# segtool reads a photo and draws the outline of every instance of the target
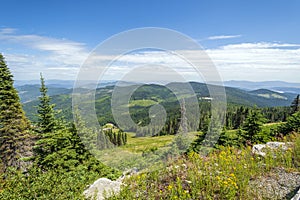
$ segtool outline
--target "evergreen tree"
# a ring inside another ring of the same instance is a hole
[[[3,56],[0,53],[0,155],[4,169],[10,166],[20,168],[24,167],[24,163],[19,159],[30,154],[30,139],[29,130],[30,126],[29,122],[25,116],[24,112],[22,108],[18,94],[16,90],[13,85],[13,77],[7,66]]]
[[[41,95],[39,98],[40,102],[38,106],[38,111],[37,117],[38,115],[37,130],[38,135],[37,137],[37,141],[34,147],[35,159],[38,165],[45,167],[57,166],[61,163],[56,163],[56,159],[58,159],[58,152],[67,147],[71,147],[70,140],[72,134],[64,124],[62,118],[60,124],[55,117],[54,105],[49,101],[51,100],[47,93],[48,89],[45,85],[44,79],[41,74],[41,85],[40,89]],[[60,152],[61,154],[66,152]]]
[[[90,157],[92,155],[86,149],[84,144],[82,140],[84,140],[84,136],[87,134],[93,133],[92,132],[92,131],[86,128],[86,126],[84,122],[80,116],[79,113],[78,109],[76,108],[74,112],[75,117],[74,118],[75,125],[74,122],[70,130],[71,133],[69,141],[70,141],[70,147],[67,148],[74,150],[76,154],[76,158],[74,158],[80,162]],[[101,135],[103,135],[102,131],[101,133],[100,131]]]
[[[41,84],[40,91],[41,95],[39,98],[40,103],[39,103],[37,111],[38,113],[38,132],[43,133],[41,134],[48,133],[49,133],[53,131],[55,127],[55,118],[54,109],[53,109],[55,105],[50,103],[51,99],[50,98],[47,94],[48,89],[47,88],[45,85],[45,82],[43,77],[41,73],[40,78]]]
[[[86,132],[87,130],[85,124],[79,114],[79,112],[77,108],[76,108],[74,112],[74,122],[72,125],[71,130],[70,130],[72,134],[71,141],[72,141],[71,144],[72,148],[76,149],[76,152],[80,153],[78,154],[83,154],[83,153],[85,149],[84,145],[79,137],[84,134],[80,134],[80,132]],[[75,125],[76,123],[76,127]]]
[[[122,141],[122,137],[121,134],[123,134],[119,131],[117,134],[117,146],[122,146],[123,145]]]
[[[122,136],[123,144],[125,145],[127,142],[127,134],[123,132],[122,131]]]
[[[117,145],[117,136],[115,132],[112,132],[113,138],[112,144],[113,143],[115,145]]]
[[[243,125],[243,129],[245,132],[242,136],[246,141],[248,143],[253,143],[255,139],[255,137],[259,134],[262,129],[263,124],[265,121],[265,119],[261,113],[257,110],[253,110],[253,111],[249,113]]]
[[[296,112],[300,111],[300,100],[299,93],[293,101],[291,105],[291,110],[292,114],[296,113]]]
[[[287,123],[283,124],[281,127],[281,131],[285,134],[287,134],[291,132],[295,132],[299,133],[300,131],[300,112],[297,112],[293,114],[289,117],[288,116]]]

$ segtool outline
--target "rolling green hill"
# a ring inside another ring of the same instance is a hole
[[[148,110],[152,105],[160,103],[165,107],[168,112],[176,112],[180,109],[179,104],[175,95],[169,88],[173,87],[185,89],[184,85],[188,83],[170,83],[165,86],[153,84],[144,85],[135,91],[131,98],[130,105],[129,105],[131,114],[134,120],[138,123],[142,117],[143,118],[142,123],[146,123],[149,122]],[[239,105],[264,107],[285,106],[289,106],[293,99],[293,94],[279,93],[268,90],[263,90],[247,91],[230,87],[225,87],[227,102],[231,104]],[[104,88],[98,88],[96,92],[96,101],[95,105],[100,122],[104,124],[113,121],[111,110],[111,98],[114,86],[108,86]],[[60,88],[49,88],[50,96],[52,93],[52,101],[67,119],[72,119],[71,108],[72,101],[71,96],[72,90]],[[19,87],[19,93],[24,102],[25,99],[31,99],[23,104],[24,109],[28,117],[34,121],[36,110],[35,106],[38,104],[38,100],[31,100],[36,99],[39,93],[38,85]],[[204,101],[209,102],[209,91],[206,84],[194,82],[189,83],[197,95],[200,103]],[[25,87],[28,92],[23,93]],[[212,86],[212,88],[217,87],[221,87],[219,86]],[[29,92],[31,95],[27,96]]]

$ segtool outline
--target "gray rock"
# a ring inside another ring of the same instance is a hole
[[[266,146],[272,149],[277,149],[281,148],[283,150],[287,150],[288,148],[286,143],[280,142],[268,142],[267,141]]]
[[[299,187],[300,183],[300,173],[294,172],[288,172],[282,168],[278,168],[273,170],[265,176],[260,177],[254,180],[251,180],[249,184],[253,191],[258,194],[263,198],[261,199],[270,199],[279,200],[290,199],[294,196],[293,191],[294,191]],[[299,200],[300,193],[297,197],[297,195],[291,200]]]
[[[266,145],[264,144],[256,144],[258,145],[254,145],[252,148],[252,153],[258,155],[265,156],[266,154],[267,153],[263,152],[263,149],[267,148],[266,147]]]
[[[114,195],[112,194],[117,194],[120,190],[121,185],[122,183],[120,180],[114,181],[111,180],[106,178],[101,178],[97,180],[88,188],[88,189],[83,192],[86,198],[94,198],[97,200],[103,200],[108,197]]]
[[[284,151],[285,151],[289,148],[288,147],[292,145],[292,143],[275,142],[268,142],[265,144],[257,144],[252,147],[252,153],[258,155],[265,157],[264,156],[266,155],[266,151],[264,150],[269,149],[280,149]]]
[[[133,168],[122,173],[124,174],[115,181],[105,178],[101,178],[97,180],[91,185],[90,185],[88,189],[87,189],[83,192],[84,196],[88,199],[92,198],[93,199],[99,200],[103,200],[115,194],[118,194],[120,191],[121,186],[123,181],[125,177],[128,177],[138,173],[138,169],[137,168]]]

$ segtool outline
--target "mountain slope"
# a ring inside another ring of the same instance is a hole
[[[134,118],[138,119],[142,117],[148,117],[148,111],[152,104],[153,105],[159,103],[166,107],[167,111],[179,109],[179,105],[176,97],[169,88],[175,87],[184,90],[187,83],[170,83],[165,86],[153,84],[144,85],[136,90],[131,98],[130,105],[130,111]],[[231,104],[264,107],[285,106],[289,106],[294,98],[294,94],[280,93],[265,89],[263,89],[252,91],[246,91],[241,89],[229,87],[225,87],[227,102]],[[96,110],[99,116],[99,120],[105,123],[113,120],[111,112],[111,98],[114,86],[108,86],[104,88],[98,88],[96,94],[96,99],[95,104]],[[62,111],[62,114],[68,119],[72,119],[72,101],[71,96],[72,90],[68,89],[62,89],[62,88],[55,90],[49,88],[49,94],[58,94],[51,97],[54,104],[56,104],[56,108]],[[200,101],[209,101],[209,91],[207,85],[202,83],[192,82],[190,84]],[[29,118],[34,120],[36,111],[35,107],[38,103],[38,100],[32,100],[24,103],[23,107]],[[39,94],[39,90],[37,85],[31,87],[26,86],[27,91],[32,90],[32,93],[27,97],[26,93],[20,93],[20,95],[23,100],[27,98],[33,99],[34,97],[36,99]],[[211,86],[212,88],[221,86]]]
[[[232,80],[230,81],[225,81],[224,84],[225,86],[239,88],[245,90],[257,90],[262,88],[271,90],[279,92],[290,93],[300,94],[300,83],[292,83],[281,81],[268,81],[258,82],[244,81],[240,81]]]

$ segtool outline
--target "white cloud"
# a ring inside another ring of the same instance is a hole
[[[218,36],[211,36],[206,39],[210,40],[214,40],[229,39],[238,38],[242,36],[240,35],[220,35]]]
[[[43,72],[47,79],[75,79],[81,64],[88,57],[89,53],[85,44],[64,39],[59,39],[35,35],[17,35],[15,29],[0,29],[0,44],[3,42],[2,48],[7,44],[11,46],[16,45],[23,51],[6,51],[0,48],[3,52],[13,73],[17,79],[39,79],[39,72]],[[254,81],[273,80],[280,80],[294,82],[299,82],[300,62],[300,44],[282,43],[259,42],[257,43],[247,43],[231,44],[212,49],[205,50],[216,66],[224,80],[241,79]],[[186,55],[191,59],[197,59],[202,66],[209,62],[205,57],[201,58],[202,52],[182,50],[172,54],[161,51],[149,51],[134,53],[127,55],[120,56],[116,55],[95,55],[89,62],[92,71],[86,74],[91,74],[100,67],[105,68],[97,63],[98,59],[109,61],[118,58],[118,60],[112,64],[107,72],[108,79],[120,78],[134,67],[147,63],[168,66],[177,71],[188,78],[195,80],[199,78],[191,66],[183,59],[175,54]],[[214,36],[216,38],[232,38],[235,36]]]
[[[13,42],[17,44],[25,45],[31,48],[43,51],[48,51],[61,54],[62,53],[66,54],[71,53],[72,53],[84,50],[84,44],[64,39],[59,39],[42,36],[36,35],[19,35],[15,34],[16,30],[14,29],[6,28],[0,30],[0,40],[4,40],[8,42]]]
[[[300,44],[281,43],[274,43],[261,42],[257,43],[248,43],[232,44],[221,47],[223,49],[263,49],[280,48],[285,48],[300,47]]]
[[[10,28],[3,28],[1,29],[0,30],[0,34],[11,34],[16,32],[16,29]]]
[[[16,29],[6,28],[4,29],[0,29],[0,42],[17,46],[17,50],[21,49],[26,52],[26,54],[14,53],[6,53],[6,51],[2,50],[11,69],[17,79],[38,79],[40,72],[43,72],[47,78],[64,78],[63,74],[66,75],[66,69],[69,69],[70,76],[67,73],[67,78],[71,77],[74,79],[79,67],[88,55],[89,51],[86,49],[85,44],[64,39],[60,39],[36,35],[26,35],[16,34]],[[73,70],[77,67],[77,71]],[[24,68],[24,71],[20,70]]]
[[[243,43],[239,44],[233,44],[214,49],[207,50],[207,52],[218,68],[224,79],[228,80],[233,79],[238,80],[236,79],[252,80],[256,81],[261,80],[282,80],[286,81],[299,82],[300,62],[300,44],[262,43]]]
[[[272,43],[263,42],[259,43],[245,43],[225,45],[218,48],[205,50],[205,52],[201,51],[199,52],[191,50],[186,50],[178,51],[177,54],[188,55],[189,59],[200,61],[199,66],[209,64],[209,59],[208,61],[204,54],[203,61],[201,64],[201,58],[199,58],[203,53],[207,53],[214,63],[223,79],[224,80],[251,80],[255,81],[274,80],[280,80],[294,82],[299,82],[300,62],[300,44],[280,43]],[[129,64],[129,63],[137,65],[144,62],[168,65],[183,74],[193,78],[193,72],[196,72],[182,59],[173,54],[169,54],[165,52],[144,52],[146,53],[138,54],[126,55],[118,59],[126,64],[122,65],[125,69]]]

